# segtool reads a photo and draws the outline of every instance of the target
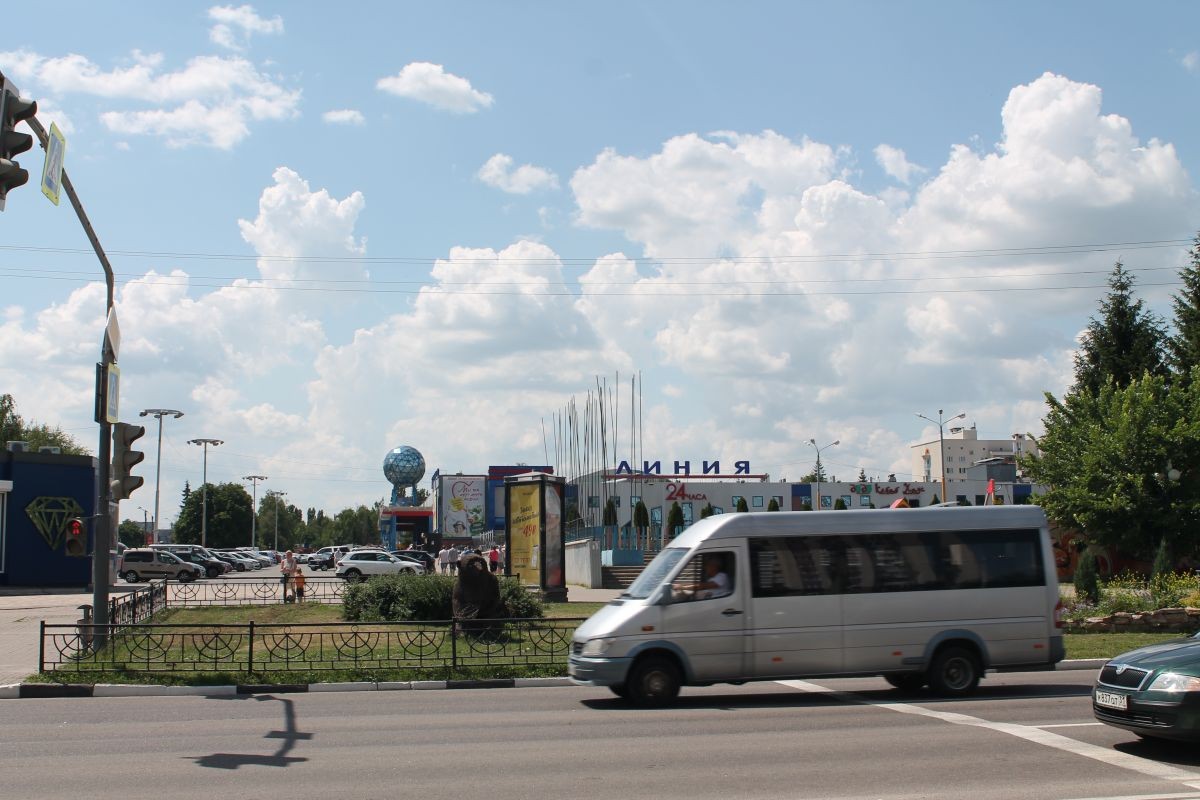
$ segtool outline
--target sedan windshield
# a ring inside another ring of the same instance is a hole
[[[668,548],[661,551],[642,572],[622,596],[638,599],[643,599],[647,597],[661,584],[688,552],[687,548]]]

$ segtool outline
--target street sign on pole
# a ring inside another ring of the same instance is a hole
[[[110,363],[107,367],[106,377],[107,377],[105,389],[106,393],[105,416],[107,423],[114,424],[119,422],[119,382],[120,370],[116,363]]]
[[[54,204],[58,207],[61,187],[61,178],[66,146],[65,137],[53,122],[49,128],[46,150],[46,154],[41,182],[42,193]]]

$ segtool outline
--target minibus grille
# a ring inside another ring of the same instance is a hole
[[[571,647],[571,655],[578,656],[582,654],[584,643],[577,641],[573,641]]]

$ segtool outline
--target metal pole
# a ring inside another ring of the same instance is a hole
[[[243,476],[243,480],[251,481],[253,488],[252,511],[252,534],[251,547],[256,548],[256,533],[257,503],[256,496],[257,482],[261,480],[268,480],[267,476],[255,475]]]
[[[278,538],[278,520],[279,500],[280,496],[286,496],[287,492],[281,492],[275,491],[273,495],[275,502],[275,526],[274,549],[277,553],[279,549]]]
[[[815,439],[810,438],[809,443],[813,446],[817,453],[817,467],[816,471],[817,485],[817,491],[816,504],[813,510],[820,510],[820,480],[822,472],[821,467],[821,459],[820,455],[822,450],[840,444],[840,439],[821,447],[816,446]]]
[[[177,419],[183,416],[183,412],[172,409],[147,409],[140,412],[140,416],[154,415],[158,421],[158,432],[155,499],[154,518],[154,533],[158,530],[159,526],[161,463],[162,423],[163,416],[169,414]]]
[[[961,412],[953,417],[943,420],[944,409],[938,409],[938,418],[936,421],[929,417],[918,413],[917,416],[930,422],[937,425],[939,430],[939,458],[941,465],[941,489],[942,493],[941,502],[947,502],[946,493],[946,475],[944,441],[944,424],[962,418],[966,418],[965,412]]]

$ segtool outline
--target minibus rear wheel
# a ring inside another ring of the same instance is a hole
[[[964,696],[974,691],[979,682],[981,674],[980,662],[976,654],[968,648],[959,646],[948,646],[939,650],[933,659],[928,674],[930,687],[938,694],[949,696]]]
[[[637,661],[631,669],[626,685],[630,699],[639,705],[648,706],[663,706],[672,702],[678,695],[681,683],[679,668],[672,659],[660,656],[645,656]]]

